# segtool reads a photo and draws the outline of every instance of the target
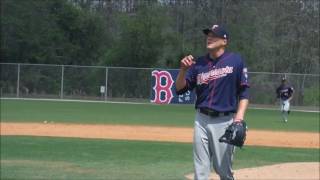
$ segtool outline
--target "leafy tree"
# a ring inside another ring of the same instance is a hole
[[[155,5],[155,6],[148,7],[144,5],[141,5],[136,13],[132,14],[129,16],[125,14],[120,14],[117,18],[118,22],[118,31],[115,35],[113,39],[113,43],[112,47],[107,50],[105,54],[105,64],[114,66],[149,67],[153,66],[158,61],[163,49],[164,43],[163,44],[164,39],[162,31],[163,27],[164,18],[160,15],[161,8]]]
[[[2,3],[1,40],[1,59],[5,62],[16,62],[54,64],[81,64],[89,65],[96,64],[105,47],[105,43],[108,39],[104,31],[104,25],[102,17],[96,13],[73,5],[64,0],[29,0],[25,1],[15,0],[4,0]]]

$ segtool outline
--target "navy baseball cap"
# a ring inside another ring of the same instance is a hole
[[[225,39],[229,40],[227,39],[229,39],[229,35],[227,31],[226,32],[225,28],[219,25],[215,25],[217,24],[214,25],[210,28],[205,29],[204,28],[203,33],[207,35],[211,32],[212,33],[218,37]]]

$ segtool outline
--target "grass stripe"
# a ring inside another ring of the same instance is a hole
[[[119,124],[138,125],[167,126],[192,127],[194,121],[195,111],[193,107],[189,105],[163,105],[141,104],[121,104],[99,103],[67,102],[39,101],[4,100],[3,100],[1,100],[1,121],[10,122],[35,122],[52,121],[60,123],[73,123],[96,124]],[[320,121],[319,118],[320,113],[294,112],[290,114],[288,123],[283,123],[281,119],[281,115],[279,111],[264,110],[256,109],[249,109],[247,112],[246,119],[249,129],[277,130],[282,131],[296,131],[319,132]]]
[[[167,143],[136,141],[92,140],[76,138],[59,138],[31,137],[1,136],[1,179],[94,179],[116,179],[120,180],[125,179],[184,179],[183,176],[191,172],[193,168],[192,151],[192,145],[183,143]],[[250,147],[252,146],[241,149],[237,149],[234,161],[234,169],[259,166],[285,162],[311,162],[315,161],[319,162],[319,149],[313,149],[272,148],[266,147]]]

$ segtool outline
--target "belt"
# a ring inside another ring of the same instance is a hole
[[[227,116],[235,112],[233,111],[221,112],[210,109],[204,108],[199,108],[200,113],[204,114],[208,116],[214,117]]]

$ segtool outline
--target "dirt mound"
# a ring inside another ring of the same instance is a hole
[[[234,171],[235,179],[240,180],[319,180],[320,178],[319,169],[320,171],[320,163],[314,162],[306,163],[308,162],[305,162],[301,163],[286,163],[267,166],[258,167],[254,168],[248,168],[236,170]],[[219,180],[219,177],[214,173],[210,176],[210,180]],[[193,179],[193,174],[191,174],[184,176],[188,179]]]

